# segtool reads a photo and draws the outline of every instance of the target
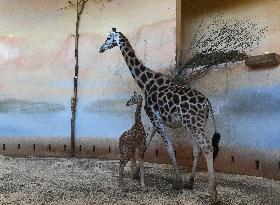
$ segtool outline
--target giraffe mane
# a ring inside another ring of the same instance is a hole
[[[126,44],[128,45],[126,46],[130,46],[133,51],[134,53],[134,51],[129,41],[125,35],[121,32],[116,32],[120,34],[123,39],[124,39]]]

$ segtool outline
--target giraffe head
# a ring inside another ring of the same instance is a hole
[[[139,104],[142,103],[143,99],[141,95],[138,95],[135,91],[134,94],[129,100],[128,102],[127,100],[126,106],[130,106],[135,104]]]
[[[119,45],[119,34],[120,33],[116,32],[116,28],[112,28],[112,33],[111,31],[107,37],[106,41],[104,43],[100,48],[100,51],[98,52],[102,53],[106,50],[107,50]]]

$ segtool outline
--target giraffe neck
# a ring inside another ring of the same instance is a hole
[[[121,52],[128,67],[133,77],[143,92],[145,90],[145,86],[149,81],[150,80],[154,78],[154,76],[155,72],[146,67],[137,57],[135,54],[135,52],[127,39],[123,34],[119,33],[119,44]]]
[[[135,124],[140,123],[141,123],[141,114],[142,102],[138,103],[140,104],[137,104],[135,115]]]

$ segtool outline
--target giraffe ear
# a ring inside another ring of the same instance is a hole
[[[112,28],[112,31],[115,32],[116,32],[116,28]]]

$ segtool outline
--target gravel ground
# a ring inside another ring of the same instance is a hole
[[[136,179],[132,190],[126,192],[126,196],[120,197],[118,193],[118,161],[110,161],[90,159],[37,158],[15,158],[0,156],[0,204],[18,204],[39,205],[43,204],[76,205],[81,204],[94,205],[108,204],[113,205],[142,205],[146,204],[153,205],[162,205],[160,204],[177,205],[181,204],[190,205],[204,205],[209,204],[208,185],[207,173],[201,171],[197,175],[194,190],[191,191],[185,190],[178,192],[172,189],[174,177],[172,167],[168,165],[162,165],[145,163],[145,178],[147,190],[144,194],[140,189],[140,183]],[[217,173],[218,192],[223,203],[229,205],[280,205],[280,182],[257,177],[252,177]],[[127,166],[125,170],[125,182],[127,188],[129,184],[129,167]],[[183,179],[188,180],[189,173],[184,171]]]

